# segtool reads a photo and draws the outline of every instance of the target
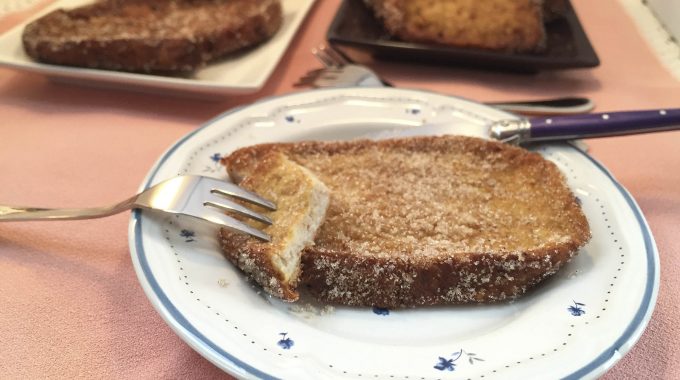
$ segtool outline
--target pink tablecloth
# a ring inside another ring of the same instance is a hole
[[[127,241],[127,213],[99,220],[55,223],[0,223],[0,373],[2,378],[217,378],[227,376],[184,344],[156,314],[138,284],[129,257]],[[292,82],[317,64],[308,52],[321,41],[340,0],[319,0],[265,89],[254,95],[229,97],[210,102],[50,83],[42,77],[0,68],[0,198],[3,203],[54,206],[104,205],[133,193],[154,161],[171,143],[221,112],[261,97],[293,91]],[[419,68],[393,63],[376,64],[381,73],[399,86],[428,89],[485,101],[570,95],[587,95],[597,103],[599,111],[622,109],[680,106],[680,83],[661,67],[617,1],[573,0],[602,63],[597,69],[542,73],[534,77],[448,68]],[[606,379],[680,378],[680,280],[680,244],[678,238],[680,220],[680,131],[660,134],[595,140],[589,142],[594,156],[603,162],[637,199],[657,240],[661,261],[661,284],[657,306],[649,326],[637,345],[605,375]],[[0,31],[4,31],[31,13],[25,12],[0,19]]]

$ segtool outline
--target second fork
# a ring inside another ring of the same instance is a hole
[[[343,53],[328,45],[322,44],[312,49],[312,53],[326,68],[311,70],[297,81],[296,86],[329,87],[349,87],[353,86],[366,87],[393,87],[393,85],[381,78],[374,72],[365,66],[353,64]],[[594,104],[590,99],[582,97],[561,97],[555,98],[526,101],[494,102],[486,102],[485,104],[510,112],[531,115],[562,115],[588,113],[594,109]]]

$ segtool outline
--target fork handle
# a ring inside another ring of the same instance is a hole
[[[47,208],[25,207],[0,205],[0,222],[5,221],[28,221],[51,220],[73,220],[90,219],[110,216],[135,207],[134,202],[135,198],[131,198],[115,205],[106,207],[80,208]]]

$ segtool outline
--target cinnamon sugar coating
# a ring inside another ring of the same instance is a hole
[[[261,145],[238,150],[224,160],[231,175],[237,179],[245,174],[264,152],[277,149],[315,174],[330,189],[331,197],[325,220],[317,233],[314,245],[306,249],[302,257],[302,283],[318,298],[332,303],[394,307],[473,302],[489,302],[514,298],[556,271],[573,256],[590,238],[588,223],[558,168],[538,154],[505,144],[473,138],[447,136],[443,137],[421,137],[380,141],[320,142]]]
[[[544,1],[538,0],[363,0],[390,34],[405,41],[414,42],[434,43],[459,47],[516,52],[536,52],[545,49],[546,33],[544,25]],[[549,10],[557,9],[553,4],[556,0],[547,0],[545,5],[550,5]]]
[[[93,4],[69,10],[56,10],[28,24],[24,30],[22,38],[25,51],[31,57],[42,62],[65,65],[115,70],[143,72],[177,72],[190,71],[227,54],[261,42],[272,36],[279,28],[282,22],[282,8],[279,0],[103,0]]]
[[[220,232],[220,243],[228,259],[247,274],[269,294],[287,301],[296,301],[299,296],[297,289],[301,265],[301,253],[305,247],[313,243],[314,236],[323,220],[329,201],[329,190],[310,171],[291,161],[285,155],[272,150],[262,158],[252,172],[239,185],[276,203],[277,209],[272,211],[252,205],[248,206],[267,216],[274,222],[270,225],[244,218],[239,218],[244,222],[268,234],[271,238],[271,242],[262,242],[244,234],[223,229]]]

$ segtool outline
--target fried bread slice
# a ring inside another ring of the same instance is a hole
[[[30,23],[25,27],[22,37],[24,49],[29,56],[38,61],[54,64],[123,71],[169,73],[190,71],[230,53],[259,43],[271,37],[279,28],[282,22],[282,11],[280,0],[103,0],[90,5],[68,10],[58,9]]]
[[[324,218],[329,200],[329,190],[307,169],[295,163],[279,152],[272,151],[265,154],[245,179],[239,182],[241,186],[273,201],[278,206],[276,211],[262,211],[274,222],[269,227],[260,222],[246,221],[270,235],[271,242],[261,242],[242,234],[223,229],[220,232],[221,245],[227,257],[237,266],[250,276],[270,294],[288,301],[294,301],[299,297],[296,289],[301,267],[300,257],[303,249],[312,244],[316,232]]]
[[[478,302],[492,302],[515,298],[557,271],[590,239],[589,224],[556,165],[536,153],[498,142],[459,136],[417,137],[377,141],[363,140],[341,142],[307,142],[258,145],[237,150],[223,160],[231,177],[237,181],[253,173],[259,161],[275,150],[313,172],[330,189],[331,197],[325,220],[316,235],[314,244],[303,251],[301,283],[318,299],[336,304],[393,307]]]
[[[467,48],[475,48],[513,52],[532,52],[544,49],[546,38],[542,2],[534,0],[365,0],[366,4],[370,7],[389,33],[405,41],[443,44]]]

